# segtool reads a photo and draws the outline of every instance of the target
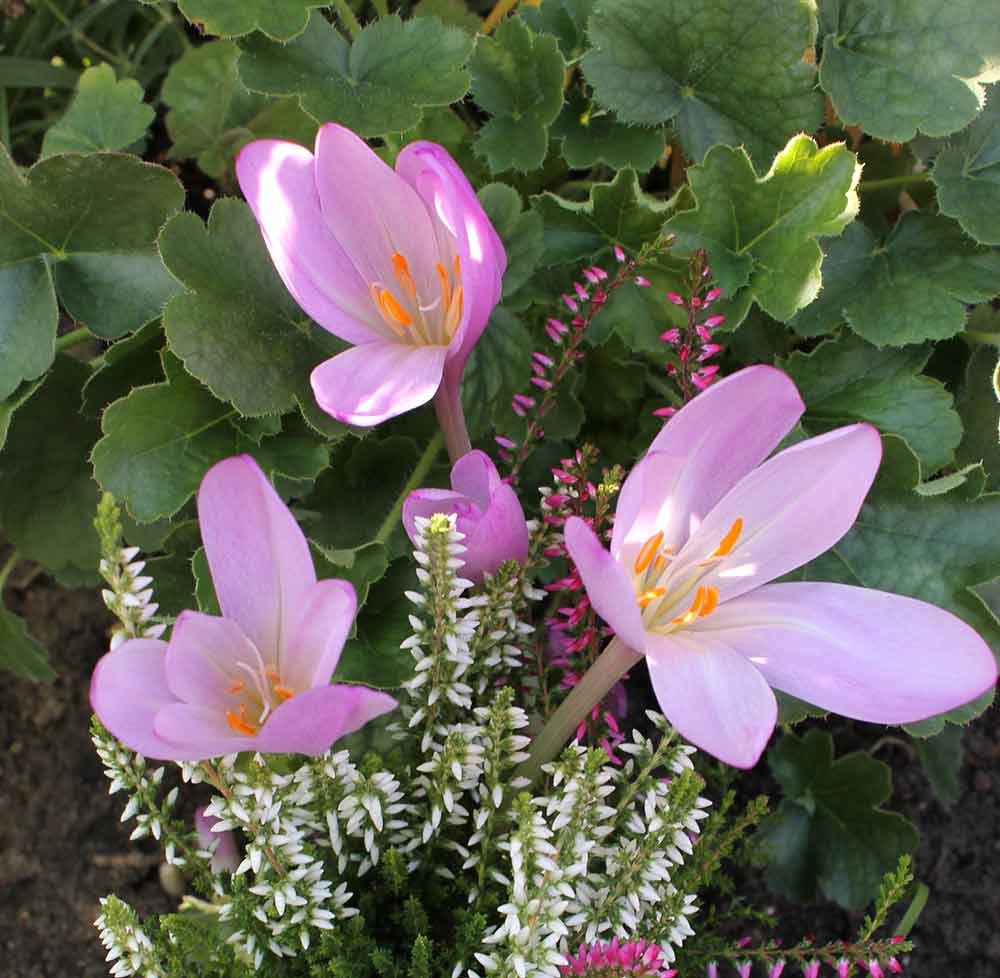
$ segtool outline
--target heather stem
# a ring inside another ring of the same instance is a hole
[[[466,425],[461,399],[461,387],[460,376],[451,379],[446,373],[434,400],[434,404],[438,420],[451,461],[455,462],[471,450],[471,444]]]
[[[616,637],[609,644],[548,721],[534,741],[528,758],[515,773],[533,783],[539,775],[542,766],[555,758],[568,740],[589,715],[594,706],[600,703],[613,686],[642,658],[642,653],[636,652]]]

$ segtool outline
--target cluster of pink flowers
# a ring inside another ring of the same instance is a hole
[[[821,948],[812,948],[807,942],[787,952],[782,952],[773,944],[746,952],[755,958],[739,954],[751,943],[751,938],[745,937],[738,942],[735,951],[726,953],[726,958],[735,970],[738,978],[751,978],[755,959],[765,967],[767,978],[782,978],[790,959],[799,965],[803,978],[819,978],[824,963],[832,969],[837,978],[849,978],[857,966],[859,974],[868,974],[870,978],[885,978],[886,969],[892,975],[902,974],[903,968],[892,950],[905,942],[900,934],[887,939],[875,940],[866,945],[855,946],[840,941]],[[718,960],[710,960],[706,968],[706,978],[719,978],[720,966]]]
[[[567,955],[567,964],[560,968],[561,974],[567,978],[578,975],[582,978],[627,978],[631,976],[638,978],[675,978],[677,971],[668,967],[659,946],[644,940],[620,942],[617,937],[606,943],[599,942],[580,946],[576,954]]]

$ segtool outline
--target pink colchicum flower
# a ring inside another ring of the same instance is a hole
[[[625,481],[618,500],[610,554],[582,519],[567,520],[565,540],[594,606],[632,653],[645,656],[659,705],[670,721],[688,741],[735,767],[754,766],[775,727],[778,707],[770,686],[855,720],[892,724],[914,722],[969,702],[995,683],[998,669],[990,649],[968,625],[938,607],[900,595],[831,583],[769,583],[826,551],[851,528],[880,464],[881,444],[877,430],[866,424],[849,425],[799,443],[764,461],[797,421],[805,408],[791,379],[773,367],[755,366],[739,371],[695,397],[667,423]]]
[[[416,537],[415,517],[432,517],[436,512],[456,516],[456,529],[465,536],[464,566],[460,575],[478,583],[488,574],[492,575],[504,562],[513,559],[523,563],[528,554],[529,534],[523,510],[514,489],[502,480],[492,460],[483,451],[473,450],[460,458],[454,465],[451,472],[452,490],[418,489],[408,495],[403,505],[402,520],[405,529],[412,542]]]
[[[400,151],[393,171],[352,131],[332,123],[318,129],[314,153],[295,143],[262,139],[244,146],[235,165],[240,186],[258,221],[277,272],[297,302],[319,324],[354,347],[315,367],[310,380],[319,406],[335,418],[354,425],[372,426],[434,399],[453,459],[469,448],[459,398],[463,366],[499,299],[506,258],[504,248],[466,177],[443,147],[424,141],[413,142]]]
[[[223,618],[188,610],[178,616],[169,641],[139,638],[127,641],[101,659],[93,674],[90,693],[92,707],[103,724],[126,745],[151,759],[195,761],[244,750],[320,755],[335,741],[398,705],[392,697],[361,685],[329,685],[354,618],[357,600],[351,583],[334,579],[317,581],[307,541],[290,512],[252,458],[243,455],[217,463],[204,477],[197,500],[201,534]]]
[[[206,814],[207,805],[196,809],[194,817],[195,827],[200,846],[206,850],[213,851],[211,869],[213,873],[234,872],[241,861],[234,832],[230,830],[215,832],[213,827],[221,820],[216,817]]]

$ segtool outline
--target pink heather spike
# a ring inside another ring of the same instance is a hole
[[[626,259],[625,251],[619,246],[615,245],[613,250],[616,260],[620,263],[624,263]]]
[[[673,345],[677,344],[680,339],[680,330],[676,328],[667,330],[659,336],[660,341],[669,343]]]
[[[534,407],[536,403],[535,399],[526,395],[518,393],[513,396],[513,400],[526,408]]]
[[[889,971],[894,974],[902,974],[903,969],[898,960],[894,956],[889,958],[888,965]]]
[[[703,361],[719,353],[723,348],[720,344],[708,343],[703,347],[698,359]]]
[[[548,390],[552,388],[552,382],[542,377],[536,376],[530,378],[530,383],[542,390]]]
[[[604,269],[596,265],[591,267],[591,271],[599,281],[608,279],[608,273]]]
[[[555,318],[549,318],[546,323],[553,328],[557,333],[564,334],[568,332],[568,327],[561,321]]]
[[[544,366],[550,368],[554,365],[554,361],[548,356],[543,353],[537,351],[532,354],[533,359]]]
[[[545,330],[551,341],[555,344],[560,344],[562,341],[562,335],[550,325],[546,324]]]
[[[526,412],[524,408],[519,405],[516,401],[512,401],[512,409],[517,416],[522,417],[526,417]]]
[[[708,329],[713,329],[725,321],[726,317],[722,315],[715,315],[707,318],[702,325],[703,325]]]
[[[562,298],[566,306],[574,313],[578,311],[578,306],[575,300],[566,293],[562,294]]]
[[[511,450],[516,449],[516,442],[506,437],[498,435],[494,440],[500,447]]]
[[[634,278],[634,284],[639,287],[645,288],[650,286],[651,282],[646,277],[639,275]]]
[[[653,415],[657,417],[664,417],[668,418],[673,416],[678,410],[674,407],[662,407],[653,411]]]
[[[598,278],[590,268],[583,268],[582,273],[588,282],[593,285],[597,284],[599,280]]]
[[[580,301],[585,302],[589,300],[589,294],[582,284],[578,282],[574,282],[573,287],[577,297]]]
[[[715,301],[722,294],[722,290],[716,287],[712,289],[706,294],[704,302],[706,306],[710,303]]]
[[[667,298],[671,303],[680,306],[685,306],[685,301],[679,294],[672,292],[667,292]]]
[[[695,327],[697,334],[702,341],[707,342],[710,340],[710,331],[703,325],[699,325]]]

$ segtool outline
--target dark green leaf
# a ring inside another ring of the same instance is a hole
[[[947,807],[953,806],[958,800],[961,794],[960,774],[963,756],[962,742],[964,730],[957,726],[947,726],[938,734],[927,739],[916,739],[913,743],[936,796]]]
[[[964,426],[964,435],[957,452],[957,460],[962,463],[982,462],[988,474],[987,485],[991,490],[1000,486],[1000,438],[997,433],[1000,422],[1000,404],[995,384],[998,362],[997,349],[982,345],[975,350],[969,362],[964,383],[958,398],[957,406]]]
[[[967,303],[987,300],[1000,290],[1000,254],[987,251],[968,239],[954,221],[920,211],[906,211],[883,242],[864,225],[856,222],[826,248],[823,291],[819,298],[794,318],[790,325],[802,335],[811,336],[830,331],[846,320],[856,332],[877,346],[896,346],[953,336],[964,327]]]
[[[962,436],[962,423],[953,406],[953,399],[941,383],[920,374],[931,352],[928,347],[878,350],[857,337],[847,334],[840,338],[823,343],[810,354],[795,353],[780,365],[796,383],[807,405],[806,424],[819,430],[860,421],[870,422],[881,430],[902,436],[920,459],[925,473],[933,473],[951,461]]]
[[[677,235],[677,250],[686,253],[702,247],[708,251],[714,276],[726,296],[735,297],[740,289],[748,288],[759,305],[772,317],[784,322],[816,296],[824,279],[820,272],[823,256],[815,238],[839,234],[855,215],[858,203],[855,187],[860,171],[854,156],[840,143],[819,149],[810,137],[797,136],[779,153],[765,177],[757,178],[745,151],[720,145],[712,149],[701,164],[688,170],[696,207],[673,216],[664,229]]]
[[[0,56],[0,88],[44,88],[67,89],[75,88],[80,74],[70,68],[53,64],[48,60],[9,56]]]
[[[22,382],[37,379],[49,368],[54,356],[59,313],[50,271],[41,257],[0,268],[0,397],[8,398]]]
[[[553,35],[557,38],[563,55],[568,61],[581,54],[586,46],[586,24],[596,0],[546,0],[536,6],[522,5],[519,14],[535,32]]]
[[[954,0],[945,4],[919,0],[825,0],[821,7],[823,44],[820,80],[841,119],[879,138],[899,143],[911,140],[918,130],[930,136],[944,136],[967,125],[979,110],[983,96],[980,78],[989,74],[1000,48],[1000,19],[992,7],[977,0]]]
[[[686,0],[599,0],[588,26],[591,49],[583,61],[584,72],[599,102],[616,112],[622,122],[653,126],[671,121],[687,156],[700,161],[714,144],[743,145],[758,165],[765,164],[795,132],[817,130],[821,120],[822,99],[815,88],[816,69],[802,57],[815,42],[816,24],[812,6],[795,0],[718,0],[712,3],[692,4]]]
[[[207,33],[227,37],[238,37],[258,30],[274,40],[286,41],[302,33],[306,27],[311,9],[327,5],[325,0],[178,0],[179,8],[186,18]]]
[[[98,416],[107,404],[129,394],[135,388],[163,380],[162,360],[159,354],[164,342],[164,336],[160,323],[149,323],[132,335],[116,342],[106,350],[99,367],[92,373],[83,390],[83,412],[91,416]]]
[[[542,217],[533,210],[522,211],[521,197],[514,188],[502,183],[491,183],[480,189],[478,196],[488,217],[502,239],[507,256],[507,266],[503,281],[503,297],[508,299],[529,280],[536,269],[544,250],[544,230]]]
[[[18,410],[10,425],[7,441],[0,463],[0,522],[9,541],[17,548],[23,558],[38,561],[49,570],[77,583],[96,580],[99,557],[98,539],[92,524],[99,495],[90,473],[89,454],[98,434],[97,422],[80,414],[81,388],[89,373],[86,365],[68,356],[58,356],[40,391]]]
[[[117,150],[124,149],[143,138],[155,115],[154,109],[143,101],[143,90],[137,82],[131,79],[116,80],[115,72],[108,64],[85,69],[79,79],[76,96],[65,114],[44,133],[41,159],[60,153],[76,152],[87,153],[104,150]]]
[[[23,619],[4,609],[0,609],[0,669],[9,671],[20,677],[36,681],[52,681],[56,674],[49,664],[48,654],[45,648],[28,633],[26,623]]]
[[[492,116],[479,132],[475,146],[477,153],[486,158],[492,171],[497,172],[511,168],[526,172],[539,167],[544,162],[548,146],[548,127],[557,116],[563,103],[564,64],[554,37],[535,35],[521,17],[511,17],[502,23],[493,37],[480,36],[469,64],[473,94],[478,105]]]
[[[900,815],[878,808],[891,795],[891,773],[888,766],[859,751],[834,760],[832,736],[812,729],[801,738],[787,732],[767,751],[768,764],[787,795],[776,813],[765,820],[756,836],[757,844],[768,857],[768,882],[774,890],[797,902],[811,902],[820,893],[850,909],[861,909],[877,896],[883,874],[895,866],[901,854],[914,850],[919,839],[916,829]]]
[[[473,42],[462,30],[442,27],[435,17],[420,17],[405,23],[393,15],[368,24],[351,43],[320,15],[313,15],[305,34],[280,48],[257,37],[249,38],[239,65],[240,77],[250,90],[275,95],[300,95],[303,109],[321,122],[336,121],[367,137],[402,131],[418,124],[424,107],[447,105],[463,97],[468,89],[468,76],[464,66]]]

